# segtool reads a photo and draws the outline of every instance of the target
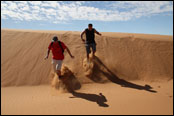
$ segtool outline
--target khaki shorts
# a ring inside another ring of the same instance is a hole
[[[52,61],[54,72],[58,71],[56,70],[61,70],[61,68],[63,60],[58,60],[52,59]]]

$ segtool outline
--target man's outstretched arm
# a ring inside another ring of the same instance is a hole
[[[68,47],[66,47],[66,49],[71,58],[75,58],[74,57],[71,53]]]
[[[83,39],[83,35],[87,32],[84,30],[81,34],[81,38],[84,43],[86,41]]]
[[[94,31],[95,33],[101,36],[102,34],[95,30]]]
[[[48,59],[50,51],[50,49],[47,50],[47,56],[46,54],[45,60]]]

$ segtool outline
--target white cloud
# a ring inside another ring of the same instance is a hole
[[[134,14],[132,15],[136,17],[147,16],[151,16],[155,14],[158,14],[168,12],[173,12],[173,2],[169,1],[122,1],[118,2],[114,2],[116,3],[110,5],[114,10],[118,10],[123,9],[125,10],[121,12],[126,12],[130,14]]]
[[[24,6],[19,9],[23,11],[23,12],[27,11],[31,11],[30,10],[29,6]]]
[[[53,1],[49,2],[51,1],[45,1],[43,2],[42,2],[41,6],[44,7],[49,7],[56,8],[60,6],[59,2],[60,3],[61,2]]]
[[[54,24],[60,24],[62,22],[60,21],[53,21]]]
[[[40,10],[40,7],[38,6],[32,6],[30,7],[34,10]]]
[[[8,10],[3,10],[1,13],[1,17],[2,15],[1,19],[2,18],[7,16],[12,18],[12,19],[19,20],[23,20],[23,19],[20,14],[20,13]],[[9,15],[7,15],[7,14],[8,14]]]
[[[8,4],[7,8],[10,10],[14,10],[18,9],[18,8],[15,2],[8,2]]]
[[[140,1],[142,2],[136,1],[131,1],[109,2],[104,2],[107,3],[106,8],[99,7],[95,7],[90,5],[86,5],[87,2],[81,1],[66,2],[56,1],[42,1],[44,2],[38,1],[6,1],[1,1],[1,17],[2,19],[6,19],[9,17],[16,20],[24,20],[28,21],[35,20],[39,20],[48,21],[54,23],[67,22],[73,20],[86,20],[107,21],[124,21],[131,20],[135,18],[139,18],[145,16],[152,16],[157,14],[164,13],[173,12],[173,2],[165,1]],[[91,2],[94,4],[99,4],[103,2],[101,2]]]
[[[37,5],[35,6],[39,5],[37,6],[41,5],[42,2],[40,1],[31,1],[27,2],[30,3],[32,5]]]
[[[28,5],[27,1],[14,1],[17,5],[19,7],[24,7]]]
[[[3,4],[5,3],[1,4],[1,9],[7,7],[7,4]]]

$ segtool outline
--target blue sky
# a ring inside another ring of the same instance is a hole
[[[66,2],[60,1],[43,1],[45,2],[39,1],[1,1],[1,28],[23,29],[46,30],[55,30],[78,31],[82,31],[86,28],[89,23],[92,23],[96,29],[100,32],[118,32],[139,33],[156,34],[169,35],[173,35],[173,1],[113,1],[90,1],[71,1],[73,2],[67,1]]]

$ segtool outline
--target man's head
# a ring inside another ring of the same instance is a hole
[[[92,26],[94,26],[92,24],[88,24],[88,29],[91,30],[92,30]]]
[[[52,40],[54,42],[58,41],[58,37],[56,36],[54,36]]]

